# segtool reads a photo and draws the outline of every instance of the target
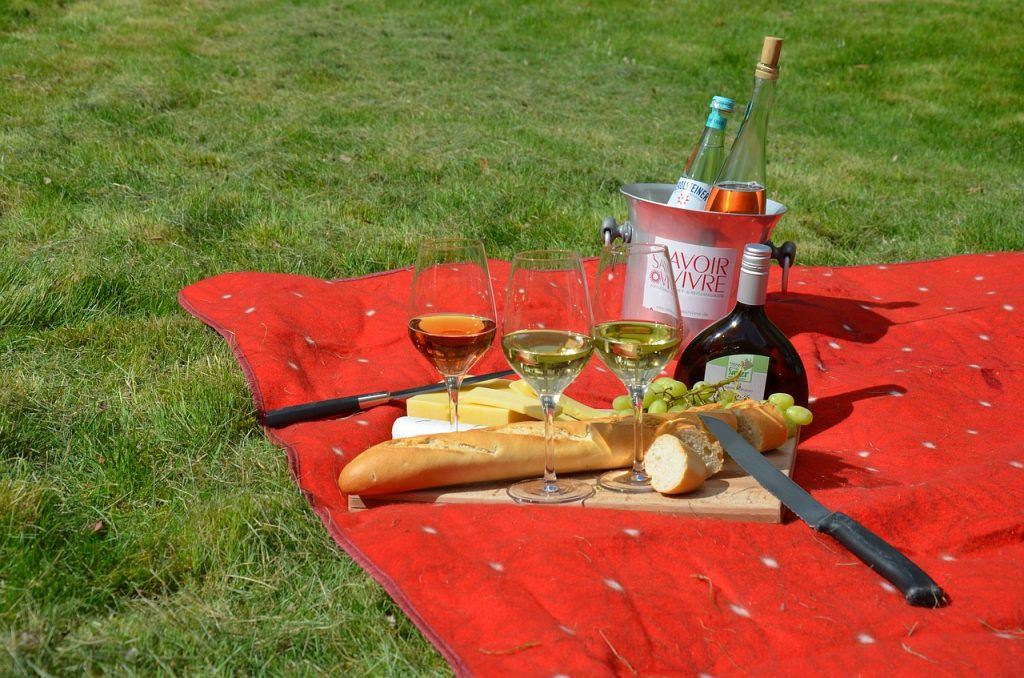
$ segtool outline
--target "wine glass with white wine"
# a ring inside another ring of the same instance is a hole
[[[666,246],[641,243],[618,243],[604,248],[600,256],[593,303],[595,324],[591,333],[597,353],[610,370],[623,382],[629,393],[634,413],[634,451],[632,468],[604,473],[598,483],[604,488],[620,492],[637,493],[652,491],[649,477],[644,470],[643,419],[644,398],[651,380],[663,370],[679,349],[682,339],[677,292]],[[641,300],[630,293],[641,285],[645,291]]]
[[[448,392],[451,429],[458,431],[458,391],[467,372],[488,350],[496,333],[496,316],[489,270],[483,243],[477,239],[454,238],[425,241],[420,245],[415,265],[410,308],[409,334],[414,346],[442,375]]]
[[[577,481],[556,478],[553,437],[555,411],[562,392],[578,375],[588,362],[593,350],[590,329],[593,322],[586,280],[579,254],[562,250],[545,250],[520,253],[514,257],[506,298],[502,344],[504,354],[510,365],[538,394],[545,418],[545,460],[543,478],[514,483],[507,492],[516,502],[545,504],[578,501],[593,495],[594,487]]]

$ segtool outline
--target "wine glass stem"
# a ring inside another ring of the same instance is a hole
[[[643,403],[647,387],[646,383],[638,386],[629,386],[629,391],[633,407],[634,419],[634,449],[632,473],[637,477],[644,477],[645,475],[643,464],[644,455],[643,438]]]
[[[445,376],[444,379],[449,397],[449,409],[450,423],[454,431],[458,431],[458,401],[459,391],[463,379],[463,375],[457,375],[453,376]]]
[[[553,395],[540,395],[539,397],[544,416],[545,426],[545,444],[544,491],[549,492],[557,492],[556,484],[557,479],[554,466],[554,446],[553,442],[555,413],[560,394]]]

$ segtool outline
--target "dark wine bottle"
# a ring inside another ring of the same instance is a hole
[[[762,244],[746,244],[743,253],[736,305],[729,314],[709,326],[692,339],[680,358],[673,376],[691,386],[698,381],[719,382],[741,372],[740,379],[729,387],[746,396],[760,401],[772,393],[781,392],[790,394],[798,405],[808,405],[808,389],[806,373],[801,358],[787,337],[771,321],[764,310],[772,248]]]

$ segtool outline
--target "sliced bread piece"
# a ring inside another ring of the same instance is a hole
[[[644,461],[645,470],[650,477],[652,488],[663,494],[678,494],[692,491],[700,487],[709,474],[707,469],[700,455],[675,435],[667,434],[656,437],[648,449]]]
[[[780,411],[772,403],[762,403],[752,400],[745,400],[734,403],[728,410],[737,416],[737,432],[755,448],[762,452],[777,448],[786,442],[788,435],[785,419]]]
[[[695,422],[685,419],[680,419],[664,423],[657,431],[655,435],[673,435],[698,455],[704,463],[709,477],[714,475],[722,469],[724,462],[724,450],[719,442],[710,435],[706,428],[699,420]]]

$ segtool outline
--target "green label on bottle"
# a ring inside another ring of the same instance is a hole
[[[728,387],[737,391],[745,397],[757,400],[764,400],[770,360],[767,356],[748,354],[735,354],[720,357],[710,361],[706,364],[704,380],[710,383],[716,383],[730,378],[737,374],[741,376],[735,381]]]

